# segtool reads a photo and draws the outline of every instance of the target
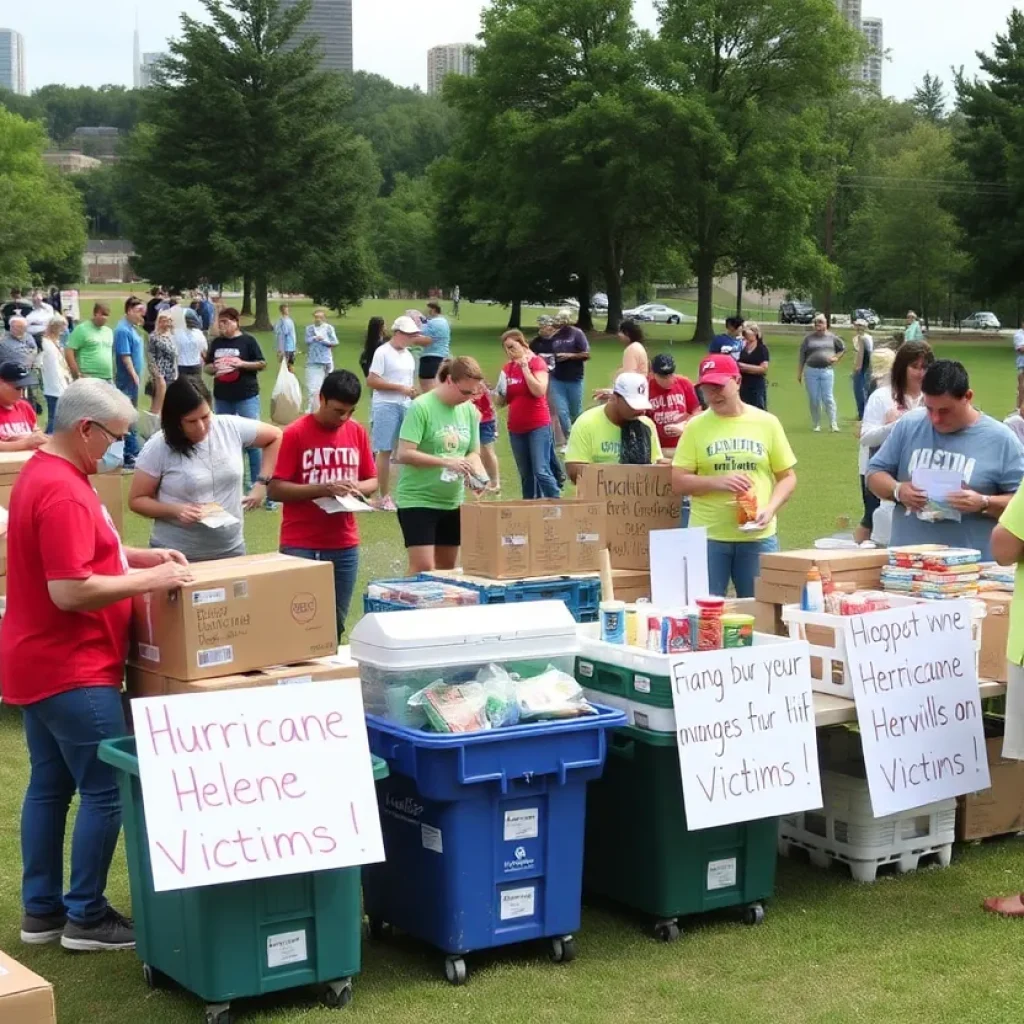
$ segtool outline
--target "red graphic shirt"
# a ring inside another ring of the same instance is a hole
[[[35,411],[27,401],[17,400],[13,406],[7,407],[0,407],[0,440],[13,440],[19,437],[29,435],[36,429],[37,419]]]
[[[650,416],[656,427],[660,444],[664,448],[675,449],[679,443],[679,437],[666,434],[664,429],[667,425],[681,422],[700,411],[700,404],[693,384],[686,378],[678,375],[674,375],[671,387],[667,389],[661,386],[654,375],[649,376],[649,398],[652,408]]]

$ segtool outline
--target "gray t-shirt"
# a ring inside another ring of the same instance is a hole
[[[200,523],[187,526],[165,519],[155,521],[151,537],[152,545],[180,550],[190,561],[201,561],[225,556],[244,545],[242,495],[244,471],[242,449],[253,446],[259,426],[258,421],[229,415],[213,416],[208,438],[194,447],[190,456],[184,456],[170,449],[161,431],[151,436],[136,460],[136,469],[158,479],[157,500],[171,504],[201,504],[216,503],[238,520],[237,524],[212,529]]]
[[[832,364],[828,361],[831,356],[842,354],[845,350],[844,342],[836,335],[827,331],[821,335],[814,333],[807,335],[800,346],[799,355],[799,362],[800,368],[808,367],[816,369],[823,368],[829,368]]]
[[[898,421],[878,452],[870,459],[865,473],[886,472],[899,482],[909,482],[917,467],[960,472],[967,488],[984,495],[1015,494],[1024,476],[1024,448],[1011,430],[984,413],[974,425],[953,433],[938,433],[931,424],[927,410],[920,409],[905,415]],[[929,543],[981,549],[983,560],[990,559],[990,536],[997,519],[979,514],[964,514],[961,521],[925,522],[898,505],[894,511],[891,541],[892,546]]]

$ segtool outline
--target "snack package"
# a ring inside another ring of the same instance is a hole
[[[491,729],[491,724],[486,713],[487,697],[485,688],[478,683],[448,684],[441,680],[437,680],[409,698],[408,705],[413,708],[422,709],[426,714],[429,726],[435,731],[442,733],[465,733]]]
[[[840,598],[840,614],[844,616],[860,615],[889,609],[891,605],[888,595],[880,591],[859,591],[852,594],[843,594]]]
[[[570,718],[596,714],[594,709],[585,698],[582,688],[573,677],[549,665],[548,669],[539,676],[517,681],[515,687],[520,719],[524,723],[544,720]]]
[[[476,680],[483,688],[485,693],[485,706],[484,711],[491,728],[502,728],[518,725],[520,716],[520,711],[516,695],[516,680],[504,667],[496,664],[491,664],[479,670]]]
[[[758,505],[756,493],[753,487],[752,487],[736,496],[737,521],[738,525],[742,526],[753,522],[757,519],[758,511]]]

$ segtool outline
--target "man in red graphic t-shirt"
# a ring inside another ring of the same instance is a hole
[[[133,924],[112,908],[103,894],[121,823],[121,807],[115,771],[96,756],[101,741],[126,735],[121,696],[133,596],[176,589],[192,578],[182,554],[164,549],[123,549],[111,519],[89,481],[110,445],[128,432],[137,414],[130,401],[106,381],[84,378],[68,386],[58,405],[53,436],[26,462],[14,485],[9,508],[7,609],[0,635],[0,690],[6,703],[21,706],[31,771],[21,819],[23,867],[21,940],[31,945],[60,941],[65,949],[81,951],[133,948]],[[76,790],[81,798],[72,841],[70,877],[65,891],[64,864],[65,829],[70,804]]]
[[[650,416],[656,427],[663,452],[667,458],[671,457],[677,447],[687,421],[702,410],[694,386],[687,378],[676,374],[676,363],[670,354],[664,353],[655,356],[651,366],[652,372],[649,378],[649,399],[651,406]]]
[[[48,435],[38,430],[36,414],[31,404],[22,397],[22,390],[32,382],[34,376],[17,362],[5,362],[0,367],[0,452],[27,451],[35,450],[46,442]]]
[[[356,375],[344,369],[327,374],[320,389],[318,410],[297,420],[285,429],[273,479],[268,490],[270,499],[284,503],[280,542],[281,553],[321,561],[330,561],[334,567],[338,636],[342,635],[357,575],[359,536],[355,513],[344,510],[343,502],[357,502],[369,510],[363,499],[376,491],[378,484],[370,440],[365,428],[351,417],[361,396],[361,385]]]

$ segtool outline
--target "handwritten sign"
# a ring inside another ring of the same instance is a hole
[[[794,641],[746,648],[683,655],[673,665],[673,696],[687,825],[693,830],[781,815],[822,806],[808,649],[806,642]]]
[[[847,650],[874,816],[881,817],[989,787],[990,782],[976,669],[976,655],[971,633],[971,611],[966,600],[914,606],[850,618],[845,625]]]
[[[612,568],[650,571],[649,531],[671,529],[679,526],[681,513],[681,499],[671,492],[671,466],[593,465],[584,468],[577,484],[577,497],[591,501],[598,500],[606,503],[608,534],[607,541]]]
[[[211,693],[135,699],[132,703],[154,888],[163,891],[382,862],[384,854],[359,684],[355,679]]]

